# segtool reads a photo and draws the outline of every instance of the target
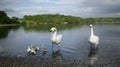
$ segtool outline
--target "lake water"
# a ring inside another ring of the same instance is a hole
[[[60,50],[59,52],[56,45],[55,45],[52,50],[52,46],[50,38],[50,33],[49,31],[52,26],[53,25],[49,25],[31,26],[14,26],[0,27],[0,56],[1,58],[6,57],[10,59],[15,57],[20,58],[25,58],[22,60],[26,60],[28,61],[24,61],[28,63],[34,63],[32,64],[36,66],[34,67],[38,67],[42,64],[39,64],[39,62],[47,63],[47,62],[51,61],[51,60],[61,64],[70,64],[75,66],[73,67],[120,67],[120,24],[95,24],[94,27],[94,33],[100,37],[100,42],[98,48],[99,49],[91,49],[88,39],[90,35],[90,30],[89,25],[56,25],[56,26],[58,29],[58,34],[62,34],[63,36],[63,38],[61,44]],[[26,51],[28,46],[31,44],[34,44],[35,46],[39,46],[43,43],[46,47],[48,51],[46,52],[38,51],[36,55],[28,55]],[[1,60],[0,61],[0,66],[3,65],[3,66],[7,64],[8,61],[6,58],[7,61],[3,61],[5,59],[3,59]],[[32,62],[31,61],[36,61],[36,63]],[[31,59],[32,60],[30,61],[27,59]],[[18,62],[17,62],[16,65],[20,63]],[[17,59],[12,59],[13,61]],[[10,61],[9,63],[11,63]],[[66,67],[68,67],[67,65]]]

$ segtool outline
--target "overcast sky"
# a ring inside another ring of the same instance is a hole
[[[5,11],[8,15],[10,17],[14,16],[21,17],[21,18],[25,15],[29,15],[44,14],[55,14],[57,13],[67,15],[78,16],[83,18],[90,17],[120,17],[120,0],[0,0],[0,10],[1,10]]]

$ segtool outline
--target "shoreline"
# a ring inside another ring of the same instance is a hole
[[[0,24],[0,26],[14,26],[19,25],[21,24]]]
[[[22,25],[20,24],[0,24],[0,28],[2,26],[13,26]],[[94,24],[120,24],[119,22],[111,23],[106,22],[102,22],[102,23],[97,22]],[[40,25],[42,25],[41,23]]]

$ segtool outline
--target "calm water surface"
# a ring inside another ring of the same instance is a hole
[[[91,66],[95,66],[96,64],[96,67],[98,66],[107,67],[120,67],[120,24],[95,24],[94,27],[94,33],[100,37],[100,43],[98,47],[98,49],[91,49],[89,44],[88,39],[90,35],[90,30],[88,25],[74,26],[76,25],[68,25],[57,27],[58,29],[58,35],[59,33],[63,35],[63,39],[61,43],[61,47],[59,52],[58,50],[56,44],[52,50],[52,46],[50,38],[50,34],[49,30],[52,26],[47,25],[34,27],[34,26],[29,27],[25,26],[16,27],[0,27],[0,57],[4,57],[8,56],[13,57],[19,57],[28,58],[29,56],[29,59],[34,58],[41,60],[45,62],[49,62],[51,60],[56,60],[56,62],[65,63],[69,63],[76,62],[76,65],[79,67],[83,67],[82,64],[89,65],[86,67]],[[45,53],[44,54],[41,50],[39,51],[38,51],[36,55],[28,55],[26,51],[27,48],[31,43],[35,45],[35,46],[39,46],[43,43],[46,47],[48,51]],[[1,59],[0,61],[1,63]]]

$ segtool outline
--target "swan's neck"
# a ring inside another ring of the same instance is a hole
[[[90,29],[91,36],[93,36],[94,35],[93,28],[92,26]]]
[[[57,35],[57,32],[54,32],[52,36],[52,39],[55,39]]]

